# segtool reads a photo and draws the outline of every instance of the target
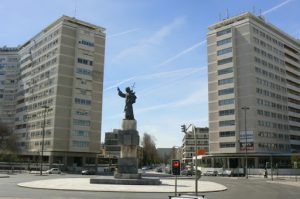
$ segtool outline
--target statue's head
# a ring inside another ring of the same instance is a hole
[[[128,94],[131,90],[130,87],[126,87],[126,89],[125,89]]]

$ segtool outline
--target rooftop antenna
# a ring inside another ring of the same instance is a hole
[[[222,20],[221,13],[219,13],[219,21],[221,21]]]
[[[255,11],[256,13],[255,9],[255,5],[253,5],[252,10],[252,11],[255,16]]]
[[[259,16],[262,16],[262,12],[260,8],[259,11]]]
[[[226,17],[228,20],[229,16],[229,11],[227,7],[226,12]]]
[[[74,18],[76,18],[77,8],[77,0],[74,0]]]

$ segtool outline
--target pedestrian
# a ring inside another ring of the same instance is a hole
[[[267,169],[266,167],[264,173],[264,178],[268,178],[268,174]]]

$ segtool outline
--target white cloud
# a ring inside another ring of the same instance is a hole
[[[166,60],[155,66],[155,67],[159,67],[166,64],[171,62],[186,54],[195,49],[201,46],[206,43],[206,40],[204,40],[202,41],[197,43],[186,49],[185,49],[174,56]]]
[[[123,80],[122,81],[115,84],[106,88],[103,90],[104,92],[118,87],[119,86],[127,82],[134,80],[136,77],[134,76],[127,79]]]
[[[150,47],[154,45],[160,44],[168,35],[172,34],[173,31],[178,28],[182,26],[185,22],[185,18],[183,17],[177,17],[179,18],[175,18],[171,23],[166,25],[159,29],[159,30],[149,37],[141,41],[136,45],[126,49],[122,51],[118,54],[114,60],[119,60],[124,58],[125,57],[133,57],[142,54]]]
[[[151,107],[143,108],[136,110],[136,113],[144,113],[150,111],[161,109],[170,108],[178,108],[192,105],[196,103],[207,102],[207,88],[206,91],[202,89],[196,89],[198,90],[187,97],[183,99],[169,103],[162,104],[156,105]]]
[[[159,90],[166,89],[166,88],[178,83],[179,83],[187,77],[188,77],[195,74],[199,72],[207,69],[207,67],[200,67],[202,68],[197,68],[194,70],[178,70],[179,73],[180,71],[179,77],[174,79],[168,80],[170,81],[165,82],[161,85],[156,85],[156,86],[149,89],[149,88],[145,91],[145,90],[141,92],[145,92],[140,96],[146,96],[158,91]],[[171,78],[166,78],[169,79]]]
[[[195,68],[187,68],[176,70],[161,72],[152,74],[148,74],[136,76],[131,77],[121,81],[115,84],[104,89],[104,91],[107,91],[116,88],[121,85],[128,82],[135,80],[149,80],[163,78],[169,78],[177,76],[184,76],[196,73],[197,72],[204,69],[204,67],[200,68]]]
[[[108,39],[119,36],[134,32],[138,31],[139,29],[140,28],[135,28],[133,29],[127,30],[122,32],[109,35],[106,37]]]
[[[287,0],[283,2],[267,10],[263,12],[262,11],[262,15],[265,15],[277,10],[278,9],[288,3],[294,0]]]

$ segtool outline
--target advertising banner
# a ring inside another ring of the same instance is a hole
[[[247,151],[253,151],[254,149],[254,135],[253,131],[246,131],[246,134],[245,131],[240,131],[240,151],[245,151],[246,149],[246,142],[247,144]]]

